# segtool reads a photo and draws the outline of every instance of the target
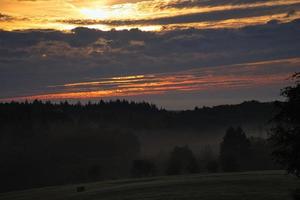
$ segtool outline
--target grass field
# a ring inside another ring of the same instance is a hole
[[[77,185],[72,185],[52,187],[5,193],[0,194],[0,199],[11,200],[66,200],[70,199],[79,200],[165,200],[253,200],[287,200],[292,199],[290,194],[293,189],[300,186],[300,181],[294,177],[286,175],[284,171],[263,171],[261,172],[228,173],[180,176],[160,177],[140,179],[133,179],[113,181],[100,182]],[[77,186],[85,186],[85,192],[76,192]]]

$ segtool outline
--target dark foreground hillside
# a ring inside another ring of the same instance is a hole
[[[73,185],[54,187],[48,187],[37,189],[6,193],[0,194],[0,200],[37,200],[41,199],[46,200],[110,200],[141,200],[145,199],[154,200],[218,200],[239,200],[243,199],[252,200],[287,200],[291,199],[291,190],[295,189],[300,184],[300,180],[298,180],[294,177],[286,175],[284,171],[262,171],[258,172],[228,173],[205,175],[174,176],[166,177],[160,177],[141,179],[133,179],[113,181],[90,183],[79,185]],[[76,192],[77,186],[84,186],[86,191],[80,192]]]

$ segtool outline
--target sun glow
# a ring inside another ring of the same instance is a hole
[[[172,7],[171,5],[186,1],[180,0],[168,0],[138,1],[134,0],[130,1],[110,0],[91,0],[87,1],[79,0],[30,0],[0,0],[0,29],[6,30],[27,29],[46,29],[69,30],[79,26],[104,30],[121,30],[134,28],[138,28],[144,31],[159,31],[169,29],[179,29],[188,27],[199,28],[237,28],[245,26],[266,23],[271,19],[275,19],[283,22],[292,20],[300,17],[300,0],[275,0],[258,2],[256,1],[245,4],[230,5],[232,4],[206,6]],[[216,13],[216,20],[212,20],[210,13],[219,12],[228,12],[229,17],[222,19],[218,13]],[[254,15],[245,16],[237,14],[248,11]],[[199,20],[192,21],[192,14],[198,14]],[[264,9],[270,9],[275,9],[272,12]],[[234,16],[230,15],[234,10]],[[271,6],[278,6],[273,8]],[[243,21],[238,20],[243,19]]]
[[[132,19],[139,18],[141,14],[135,4],[129,3],[125,3],[127,4],[121,4],[110,6],[106,6],[88,7],[80,8],[79,11],[84,17],[84,18],[89,19],[108,20],[127,19]]]
[[[108,19],[110,16],[110,14],[107,10],[103,9],[94,9],[86,8],[82,8],[81,10],[80,8],[80,13],[84,15],[86,18],[93,19]]]

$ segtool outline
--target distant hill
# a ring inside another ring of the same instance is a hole
[[[235,105],[220,105],[222,106],[195,108],[194,110],[174,111],[168,111],[164,109],[158,109],[155,105],[143,102],[139,103],[118,100],[106,102],[102,101],[95,104],[70,104],[66,102],[58,104],[44,103],[37,101],[30,103],[0,103],[0,122],[2,127],[13,126],[17,123],[26,123],[28,125],[36,125],[43,126],[43,124],[50,125],[54,123],[58,123],[87,124],[88,126],[115,129],[139,130],[210,130],[234,125],[264,127],[272,117],[275,111],[274,102],[263,103],[256,101],[250,101]]]

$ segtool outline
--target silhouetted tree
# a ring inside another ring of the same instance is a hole
[[[246,168],[247,166],[247,160],[249,159],[250,155],[250,142],[246,136],[246,135],[243,130],[239,127],[235,129],[231,126],[226,132],[225,137],[224,135],[223,140],[220,145],[220,160],[223,171],[228,172],[235,171],[239,171]]]
[[[188,146],[180,147],[176,146],[171,153],[167,168],[166,174],[170,175],[185,174],[191,173],[195,173],[199,172],[199,169],[198,164],[193,152],[190,150]]]
[[[282,90],[281,95],[285,97],[285,102],[279,103],[278,104],[279,111],[274,118],[273,121],[275,123],[275,127],[271,129],[270,141],[274,148],[273,155],[276,161],[286,168],[289,173],[294,174],[300,178],[300,113],[300,73],[296,73],[293,77],[296,81],[295,86],[287,87]]]

